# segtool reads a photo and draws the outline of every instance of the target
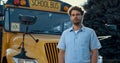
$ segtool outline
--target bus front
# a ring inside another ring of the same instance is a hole
[[[4,15],[4,27],[2,33],[2,50],[1,63],[5,63],[7,60],[7,63],[44,63],[58,63],[57,54],[58,56],[58,50],[56,47],[61,34],[63,31],[71,26],[71,23],[69,17],[66,12],[61,9],[65,6],[67,6],[69,7],[70,5],[63,2],[57,1],[39,0],[28,0],[22,4],[26,3],[28,5],[22,5],[16,0],[12,3],[17,3],[13,5],[14,4],[5,4]],[[17,57],[19,59],[16,59],[16,55]],[[32,59],[33,60],[28,60],[28,59]],[[66,7],[65,9],[67,9]]]

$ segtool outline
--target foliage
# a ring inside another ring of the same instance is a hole
[[[103,35],[105,36],[110,35],[111,37],[104,40],[101,40],[102,48],[100,49],[100,53],[104,58],[109,59],[120,59],[120,46],[117,44],[120,44],[120,0],[88,0],[88,3],[84,5],[84,7],[86,11],[85,18],[84,17],[84,22],[85,26],[87,26],[93,28],[96,32],[98,36],[103,36]]]

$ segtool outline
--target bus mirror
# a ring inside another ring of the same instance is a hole
[[[24,15],[19,15],[19,18],[22,24],[29,25],[31,25],[35,23],[37,18],[36,16],[32,16]]]

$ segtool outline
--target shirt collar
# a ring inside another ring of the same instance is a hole
[[[81,29],[78,30],[82,32],[83,31],[85,31],[85,26],[83,24]],[[73,25],[69,30],[70,32],[73,31],[74,31]]]

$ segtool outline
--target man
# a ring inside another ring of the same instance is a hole
[[[101,45],[96,35],[94,30],[90,28],[86,27],[83,25],[82,24],[83,19],[84,15],[84,11],[83,8],[76,6],[72,6],[74,7],[69,8],[68,13],[73,24],[73,26],[72,27],[68,29],[63,32],[59,42],[57,48],[59,48],[59,50],[58,59],[59,63],[97,63],[98,55],[98,49],[101,48]]]

